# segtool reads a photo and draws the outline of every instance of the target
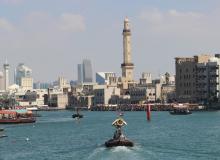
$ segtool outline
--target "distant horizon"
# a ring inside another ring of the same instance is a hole
[[[134,64],[134,76],[136,80],[140,77],[142,72],[151,72],[154,78],[169,72],[172,76],[175,72],[175,57],[183,57],[206,53],[213,54],[220,53],[220,47],[218,42],[220,41],[220,19],[219,15],[220,11],[220,2],[217,0],[209,1],[201,0],[199,3],[192,0],[181,2],[177,2],[174,0],[168,0],[165,2],[162,0],[141,0],[137,2],[131,1],[109,1],[105,2],[96,0],[92,1],[80,0],[35,0],[31,1],[25,0],[2,0],[0,3],[0,54],[1,58],[0,65],[0,70],[3,70],[3,63],[7,60],[10,65],[10,82],[13,82],[14,69],[19,63],[23,63],[32,69],[34,81],[51,82],[62,76],[69,80],[77,80],[77,64],[86,58],[91,60],[93,69],[93,78],[95,73],[104,71],[111,72],[115,72],[119,77],[121,74],[121,65],[123,56],[122,41],[123,20],[127,15],[131,24],[132,61]]]

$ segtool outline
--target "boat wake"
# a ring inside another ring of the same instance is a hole
[[[102,146],[97,148],[88,156],[88,159],[90,160],[94,160],[98,159],[107,160],[119,160],[117,159],[126,160],[141,160],[145,158],[143,157],[142,157],[140,152],[141,152],[142,149],[138,146],[132,147],[121,146],[109,148],[104,147],[106,146]]]

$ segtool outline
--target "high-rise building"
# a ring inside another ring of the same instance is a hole
[[[7,91],[9,86],[9,71],[10,67],[8,63],[7,64],[7,59],[6,62],[4,65],[4,90]]]
[[[4,86],[4,73],[2,72],[0,72],[0,91],[3,91],[5,89]]]
[[[80,83],[80,85],[83,81],[83,73],[82,64],[78,64],[77,66],[78,74],[78,83]]]
[[[82,67],[83,65],[83,82],[85,83],[89,82],[93,82],[92,69],[91,61],[88,59],[84,59],[83,62]]]
[[[16,67],[15,74],[15,80],[16,84],[23,88],[24,89],[29,89],[27,90],[33,89],[33,85],[32,70],[28,67],[23,64],[25,63],[21,63]]]
[[[110,81],[110,78],[116,77],[116,73],[110,72],[97,72],[96,75],[96,82],[100,85],[104,85],[105,84],[109,85]]]
[[[88,59],[83,59],[83,60],[82,64],[78,64],[77,66],[78,74],[78,83],[80,84],[85,83],[89,83],[93,82],[92,68],[91,61]]]

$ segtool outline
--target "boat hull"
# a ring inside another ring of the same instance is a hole
[[[133,147],[134,146],[133,142],[130,141],[126,139],[125,140],[115,139],[110,139],[110,140],[105,142],[105,146],[108,147],[113,147],[122,146]]]
[[[188,115],[193,113],[191,112],[175,112],[171,111],[170,114],[173,115]]]
[[[73,113],[72,118],[83,118],[83,115],[79,114],[74,114]]]
[[[27,123],[35,123],[36,121],[36,119],[34,118],[22,118],[18,119],[2,119],[0,120],[0,124],[12,124]]]

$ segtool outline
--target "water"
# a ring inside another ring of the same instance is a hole
[[[125,112],[124,118],[128,124],[124,129],[126,136],[135,142],[135,146],[131,148],[123,147],[117,147],[110,149],[104,147],[104,142],[113,136],[114,128],[110,125],[116,116],[116,112],[83,112],[84,118],[78,121],[71,118],[72,112],[68,111],[55,111],[53,112],[38,112],[43,116],[38,118],[37,123],[33,124],[7,125],[1,125],[6,131],[8,137],[0,139],[0,160],[119,160],[169,160],[173,159],[178,160],[195,160],[220,159],[220,112],[195,112],[191,115],[182,116],[182,115],[177,116],[171,115],[167,112],[152,112],[152,119],[149,124],[146,120],[146,112]]]

